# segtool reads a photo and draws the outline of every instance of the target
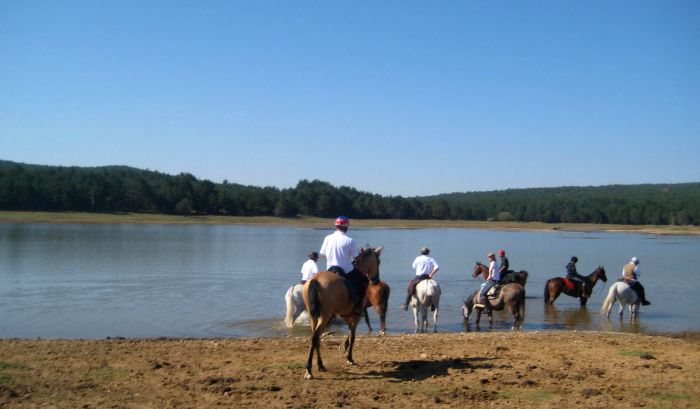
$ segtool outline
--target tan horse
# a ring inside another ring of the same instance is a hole
[[[502,286],[499,293],[496,298],[488,297],[493,310],[503,310],[506,305],[514,318],[513,330],[519,330],[522,326],[525,316],[525,290],[523,286],[517,283],[510,283]],[[475,308],[479,295],[480,289],[477,289],[471,296],[464,300],[463,310],[464,322],[467,324],[472,311],[476,309],[476,326],[479,327],[482,310],[482,308]],[[492,309],[487,309],[487,313],[489,318],[489,324],[493,325]]]
[[[380,281],[376,284],[370,283],[367,288],[363,314],[370,334],[373,330],[371,326],[368,314],[368,307],[371,305],[380,319],[380,336],[384,336],[386,331],[386,315],[388,307],[388,300],[390,293],[390,288],[384,281]]]
[[[352,355],[355,336],[357,326],[362,316],[354,312],[354,304],[350,299],[344,278],[334,272],[326,271],[320,271],[311,279],[307,281],[302,290],[302,295],[310,318],[312,335],[305,375],[305,379],[312,379],[312,364],[314,351],[317,357],[317,367],[319,371],[325,371],[322,361],[320,349],[320,336],[335,315],[339,315],[348,324],[350,332],[344,343],[347,354],[347,364],[355,364]],[[380,255],[382,247],[374,249],[365,247],[355,259],[355,269],[364,275],[372,282],[379,274]]]

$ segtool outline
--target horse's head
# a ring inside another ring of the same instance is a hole
[[[472,277],[474,278],[481,274],[484,274],[484,270],[488,271],[487,270],[486,266],[481,263],[478,261],[476,261],[473,272]]]
[[[599,266],[594,272],[596,276],[604,282],[607,282],[607,278],[605,270],[603,266]]]
[[[373,248],[366,246],[360,250],[360,254],[354,260],[355,268],[363,274],[367,276],[370,280],[374,280],[379,274],[380,255],[384,247]]]

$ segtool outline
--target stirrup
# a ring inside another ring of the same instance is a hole
[[[474,306],[475,308],[484,309],[486,308],[486,305],[482,304],[474,304]]]

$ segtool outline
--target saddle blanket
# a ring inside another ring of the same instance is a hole
[[[570,291],[574,291],[576,287],[574,282],[571,280],[567,278],[562,278],[562,279],[564,283]]]

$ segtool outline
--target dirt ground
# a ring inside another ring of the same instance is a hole
[[[170,408],[223,407],[310,408],[347,407],[361,408],[504,407],[679,408],[700,407],[700,337],[698,333],[655,336],[620,333],[577,332],[475,332],[470,333],[400,334],[383,337],[364,335],[358,337],[354,354],[357,365],[349,367],[339,349],[345,334],[330,334],[322,340],[322,352],[327,372],[314,371],[314,379],[305,381],[303,377],[308,348],[308,337],[225,339],[0,340],[0,408]]]

